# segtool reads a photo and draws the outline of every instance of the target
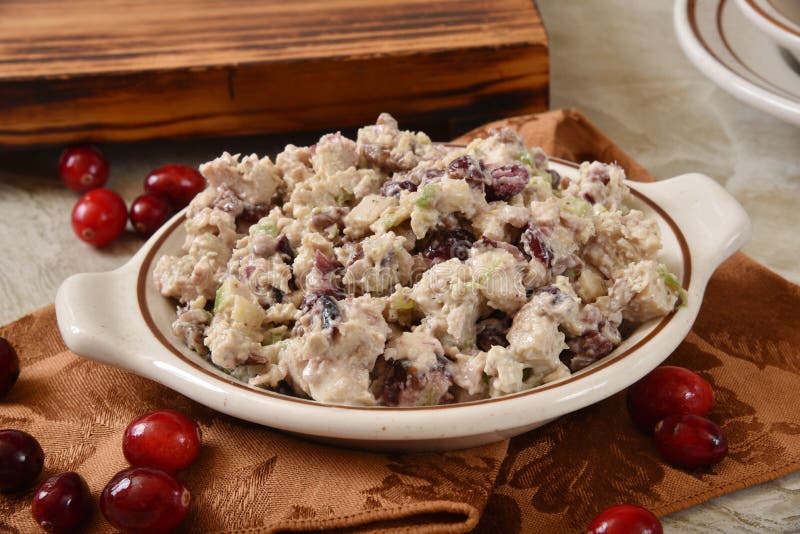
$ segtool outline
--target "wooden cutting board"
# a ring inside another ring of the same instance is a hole
[[[374,121],[378,113],[387,110],[403,121],[414,123],[482,120],[547,108],[549,67],[546,33],[532,0],[75,0],[1,0],[0,5],[0,145],[64,143],[81,140],[125,141],[159,137],[244,134],[346,127]]]

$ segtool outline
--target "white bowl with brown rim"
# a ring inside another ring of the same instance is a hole
[[[427,407],[361,407],[324,404],[251,387],[226,374],[183,345],[169,327],[175,316],[175,304],[158,293],[151,279],[155,261],[163,254],[178,254],[184,238],[184,211],[163,226],[126,265],[112,272],[73,275],[62,284],[56,298],[56,312],[61,333],[69,349],[84,357],[134,372],[162,384],[206,406],[235,417],[312,439],[339,445],[376,450],[414,451],[458,449],[485,444],[520,434],[621,391],[660,364],[687,335],[699,311],[705,287],[713,271],[745,242],[750,232],[750,222],[743,208],[715,180],[701,174],[689,174],[656,183],[630,183],[634,207],[657,219],[664,243],[660,258],[681,281],[688,294],[688,303],[665,317],[638,326],[610,355],[562,380],[508,396],[458,404]],[[550,166],[567,177],[577,175],[576,164],[554,159]]]
[[[796,0],[736,0],[737,5],[745,17],[771,38],[775,43],[787,49],[800,57],[800,1]]]

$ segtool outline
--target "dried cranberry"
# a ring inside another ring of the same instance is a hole
[[[84,193],[92,189],[102,187],[106,182],[109,176],[109,166],[107,160],[99,150],[92,146],[76,146],[64,150],[60,158],[58,168],[60,177],[66,186],[79,193]]]
[[[655,369],[628,389],[627,398],[627,407],[633,421],[643,431],[650,433],[657,422],[670,415],[689,414],[704,416],[708,413],[714,402],[713,390],[708,382],[694,372],[684,368],[672,366],[662,366]]]
[[[14,349],[5,338],[0,337],[0,398],[6,395],[17,381],[20,373],[20,367],[18,355]]]
[[[85,522],[92,510],[92,501],[90,491],[84,479],[78,474],[74,472],[67,472],[50,477],[39,486],[34,495],[32,503],[32,515],[39,525],[47,532],[57,534],[64,534],[77,531],[80,526]]]
[[[322,327],[324,329],[328,329],[339,319],[341,314],[337,303],[335,299],[327,295],[321,295],[317,301],[321,309]]]
[[[646,509],[635,505],[623,504],[608,508],[595,517],[588,527],[588,534],[663,534],[663,528],[659,520],[653,513]]]
[[[188,510],[190,502],[190,492],[184,485],[171,475],[161,470],[144,467],[133,467],[117,473],[104,488],[100,500],[100,509],[105,518],[115,527],[125,532],[159,534],[170,532],[180,524]]]
[[[537,259],[548,268],[552,267],[553,253],[547,242],[545,237],[541,229],[531,223],[523,233],[520,239],[522,250],[526,253],[528,257]]]
[[[447,168],[447,173],[450,178],[457,179],[463,179],[473,185],[479,186],[491,183],[491,179],[487,176],[482,163],[467,155],[463,155],[451,161]]]
[[[554,190],[560,189],[562,177],[558,172],[552,169],[548,169],[547,171],[551,179],[551,185]]]
[[[421,373],[406,360],[385,360],[381,356],[376,363],[380,377],[373,386],[379,403],[386,406],[413,406],[446,404],[452,401],[453,397],[449,390],[452,384],[452,377],[446,370],[444,357],[437,357],[438,363],[425,373]]]
[[[654,443],[661,456],[670,464],[691,469],[716,464],[723,460],[728,453],[728,443],[720,427],[705,417],[689,414],[668,416],[656,424],[654,432]]]
[[[327,274],[339,271],[343,267],[337,260],[328,258],[325,254],[316,249],[314,257],[314,267],[319,270],[323,274]]]
[[[313,214],[310,221],[313,228],[317,230],[322,230],[332,225],[341,225],[343,216],[346,214],[346,209],[338,207],[331,207],[329,208],[323,209]]]
[[[487,186],[486,193],[486,197],[488,201],[501,200],[507,200],[522,191],[528,183],[530,179],[529,173],[525,167],[517,164],[494,167],[491,171],[491,183]]]
[[[454,230],[445,230],[434,233],[430,236],[422,250],[422,255],[435,263],[448,260],[455,257],[462,261],[466,260],[469,254],[469,250],[472,246],[475,240],[473,235],[468,231],[461,229]]]
[[[381,189],[381,195],[389,197],[391,196],[396,197],[400,197],[403,190],[411,192],[415,192],[417,190],[417,186],[413,182],[407,181],[394,182],[390,181],[383,182]]]
[[[248,226],[256,223],[269,213],[270,207],[267,205],[243,203],[241,212],[236,219],[237,223],[242,223],[248,225]]]
[[[193,463],[199,453],[201,445],[200,429],[194,421],[181,413],[171,410],[163,409],[148,413],[133,420],[126,429],[123,438],[123,453],[132,466],[152,467],[173,473],[186,468]]]
[[[36,439],[28,433],[17,430],[7,429],[0,431],[0,492],[15,492],[23,490],[31,486],[39,476],[42,470],[44,459],[44,454],[41,447]]]
[[[613,349],[613,345],[611,341],[597,330],[593,330],[582,335],[567,341],[571,354],[569,361],[569,366],[572,371],[577,371],[584,368],[610,353]]]
[[[509,345],[506,335],[509,325],[507,320],[494,318],[490,318],[482,321],[477,324],[477,333],[476,344],[481,351],[489,351],[492,346],[500,346],[505,347]]]
[[[276,246],[276,251],[282,254],[287,258],[284,258],[290,262],[294,261],[294,253],[290,243],[288,239],[284,234],[278,240]]]

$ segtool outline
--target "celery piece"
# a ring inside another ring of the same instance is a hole
[[[265,233],[275,237],[278,235],[278,229],[276,224],[271,222],[266,222],[264,223],[260,223],[255,226],[255,231],[261,233]]]
[[[679,307],[685,307],[688,303],[688,296],[685,290],[674,275],[665,269],[661,269],[658,274],[665,284],[668,287],[678,292],[680,304]]]
[[[588,202],[582,199],[570,196],[563,198],[562,205],[565,211],[579,217],[587,217],[593,213],[593,208]]]
[[[213,312],[215,315],[227,307],[232,303],[232,298],[229,292],[229,284],[226,280],[217,290],[215,296]]]
[[[532,169],[536,168],[533,158],[530,152],[525,148],[522,153],[518,156],[518,160]]]
[[[434,184],[426,184],[418,194],[417,198],[412,202],[417,206],[423,208],[430,208],[433,201],[439,190],[439,188]]]

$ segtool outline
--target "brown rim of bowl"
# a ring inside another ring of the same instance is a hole
[[[754,77],[757,81],[750,80],[733,70],[730,63],[722,60],[706,41],[701,32],[697,23],[696,12],[697,0],[687,0],[687,14],[692,32],[697,40],[709,55],[728,71],[751,84],[774,93],[778,92],[780,97],[792,100],[798,98],[798,96],[775,84],[754,70],[747,64],[740,57],[732,48],[722,25],[722,16],[727,0],[719,0],[715,15],[715,25],[722,44],[738,65]]]
[[[175,219],[153,244],[144,259],[137,275],[137,299],[142,317],[155,338],[168,350],[180,359],[206,375],[218,380],[253,393],[262,394],[278,400],[305,404],[313,406],[370,411],[379,410],[383,411],[436,410],[456,408],[496,402],[533,395],[574,382],[605,368],[630,355],[648,342],[666,326],[676,316],[674,311],[662,318],[647,335],[623,352],[601,360],[595,365],[585,371],[579,371],[566,379],[537,387],[524,391],[499,397],[444,405],[395,407],[377,406],[356,406],[322,403],[314,400],[298,398],[251,386],[231,378],[222,377],[184,354],[165,337],[155,324],[146,301],[147,274],[156,254],[163,243],[180,224],[184,222],[185,215]],[[668,224],[676,238],[681,249],[683,261],[683,274],[682,287],[688,289],[691,282],[692,263],[688,244],[681,230],[671,217],[656,203],[641,193],[632,189],[633,195],[647,204]],[[550,160],[574,168],[579,168],[576,163],[551,156]]]
[[[758,14],[783,30],[800,38],[800,32],[794,28],[785,24],[785,23],[765,11],[753,0],[745,0],[747,4],[755,10]],[[772,0],[768,0],[769,3],[778,13],[782,13],[780,9],[776,6]]]

